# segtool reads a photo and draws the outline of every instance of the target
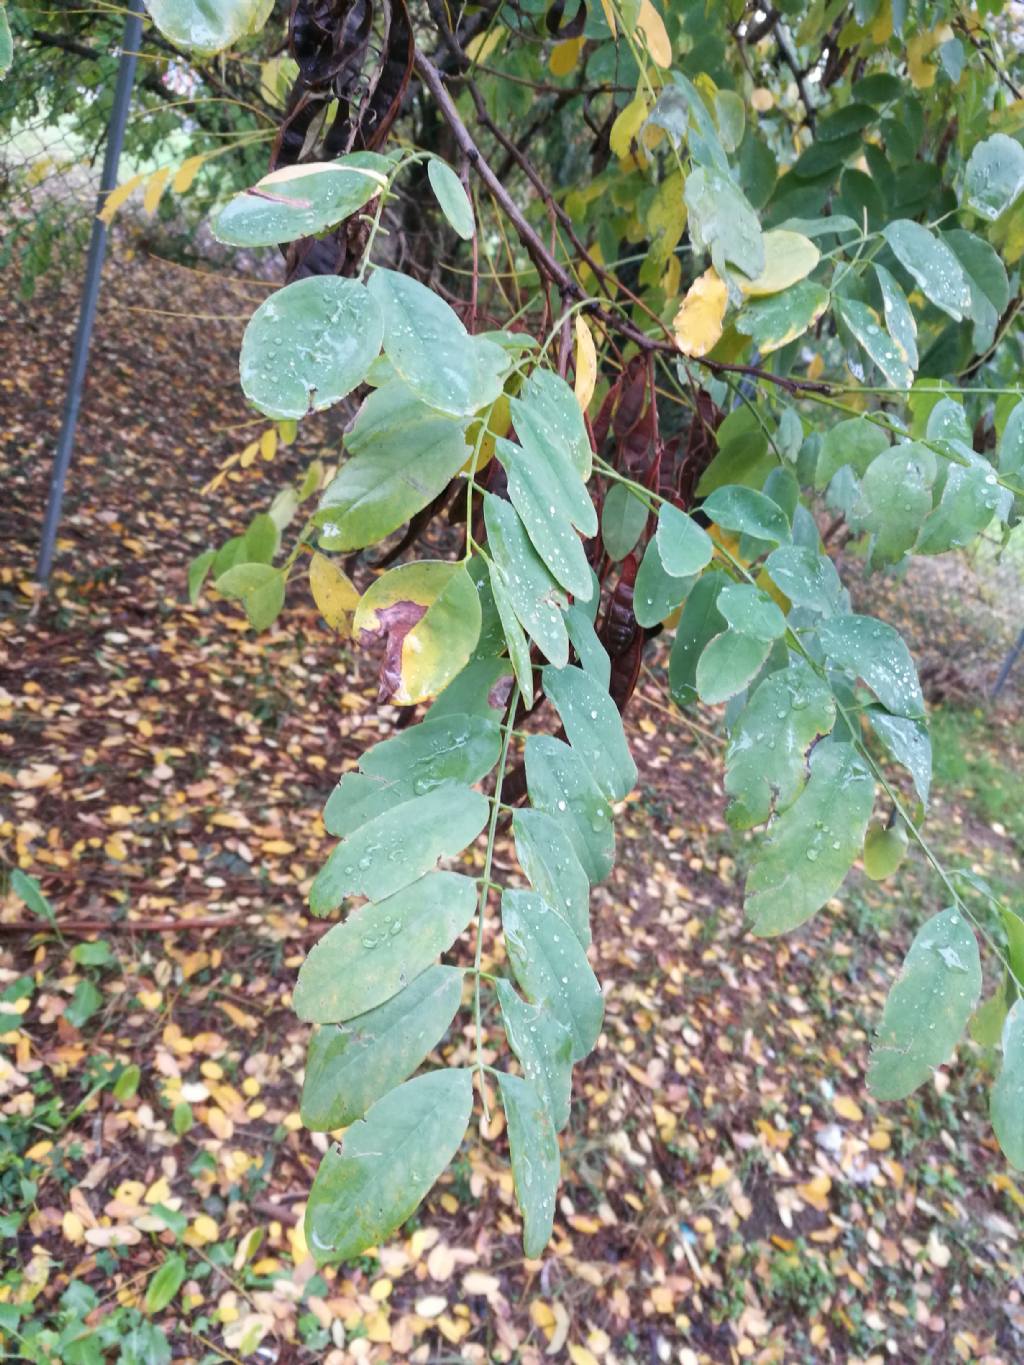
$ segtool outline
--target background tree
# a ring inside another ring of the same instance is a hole
[[[331,795],[324,822],[341,841],[312,886],[314,914],[365,898],[308,956],[294,996],[299,1015],[316,1023],[302,1107],[311,1127],[350,1130],[324,1159],[307,1208],[308,1243],[324,1261],[358,1255],[407,1218],[460,1145],[473,1105],[504,1104],[528,1255],[542,1249],[551,1230],[572,1067],[597,1041],[603,1002],[586,957],[588,888],[608,875],[615,853],[613,810],[636,778],[619,719],[636,682],[649,632],[675,628],[667,682],[674,702],[726,705],[730,820],[741,831],[763,825],[747,880],[747,909],[755,933],[778,935],[803,923],[835,893],[856,857],[884,877],[913,838],[936,871],[936,913],[919,932],[883,1012],[870,1080],[879,1098],[902,1099],[950,1055],[982,995],[981,941],[998,979],[976,1027],[1003,1051],[991,1098],[994,1129],[1010,1161],[1024,1165],[1024,922],[974,875],[941,867],[922,832],[931,768],[923,697],[906,645],[885,622],[853,613],[818,526],[847,527],[873,568],[890,571],[912,554],[939,554],[1018,520],[1024,496],[1024,408],[1016,387],[1024,154],[1008,12],[940,4],[705,8],[502,3],[456,17],[441,5],[294,5],[288,47],[298,69],[266,176],[220,211],[214,231],[232,246],[283,248],[288,282],[255,312],[241,350],[241,386],[257,409],[281,424],[369,391],[344,437],[344,463],[326,486],[320,468],[233,539],[192,565],[194,593],[207,575],[261,627],[273,622],[301,565],[328,620],[363,645],[382,644],[381,699],[429,708],[422,720],[370,749]],[[459,1010],[468,976],[476,1065],[415,1073]],[[265,17],[266,6],[238,0],[198,46],[230,49]],[[496,831],[510,816],[527,892],[492,879]],[[510,979],[481,966],[491,891],[498,891]],[[172,2],[150,6],[156,24],[182,42],[206,16]],[[484,1061],[485,1019],[497,1007],[518,1072]],[[476,918],[476,967],[468,973],[435,961]],[[435,869],[486,834],[477,877]],[[287,554],[279,541],[307,503]]]

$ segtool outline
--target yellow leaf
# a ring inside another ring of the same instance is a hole
[[[41,1140],[30,1147],[25,1153],[25,1159],[32,1161],[40,1161],[52,1150],[54,1145],[52,1141],[46,1140]]]
[[[609,136],[609,144],[612,151],[620,160],[630,156],[633,143],[647,117],[648,110],[646,102],[642,96],[636,96],[618,115],[613,123]]]
[[[496,25],[488,31],[480,33],[469,40],[465,46],[466,55],[475,63],[482,63],[487,61],[489,57],[495,53],[503,43],[507,31],[502,27]]]
[[[199,1246],[217,1241],[219,1234],[218,1224],[208,1214],[200,1214],[195,1219],[185,1234],[184,1239],[188,1245]]]
[[[583,36],[564,40],[556,44],[550,55],[549,62],[549,70],[557,77],[563,77],[569,75],[576,67],[586,39]]]
[[[588,1349],[578,1344],[569,1344],[568,1351],[572,1365],[599,1365],[597,1357]]]
[[[351,627],[350,616],[359,604],[360,596],[358,590],[345,573],[330,558],[315,552],[310,565],[309,574],[310,585],[314,600],[329,627],[347,635]]]
[[[102,210],[99,215],[100,219],[108,226],[119,208],[142,182],[146,178],[145,174],[140,173],[119,185],[112,190],[105,200]]]
[[[836,1097],[833,1103],[833,1108],[837,1115],[852,1122],[859,1122],[863,1120],[863,1112],[860,1107],[852,1098],[840,1095]]]
[[[411,705],[437,695],[465,665],[476,645],[480,627],[480,605],[475,585],[463,565],[437,560],[418,560],[391,569],[375,580],[361,598],[353,622],[353,634],[364,646],[376,638],[387,639],[387,651],[381,677],[381,699],[400,705]]]
[[[261,455],[265,461],[269,461],[273,459],[277,451],[278,439],[278,433],[276,427],[269,427],[261,434],[259,445]]]
[[[820,260],[820,252],[813,242],[803,234],[785,229],[777,229],[763,234],[765,257],[764,268],[757,277],[750,281],[740,280],[740,288],[745,295],[757,297],[778,293],[808,276]]]
[[[183,193],[189,190],[194,182],[198,172],[207,158],[207,154],[203,153],[187,158],[178,169],[171,183],[171,190],[176,193]]]
[[[647,211],[646,228],[652,244],[652,248],[662,260],[667,258],[680,241],[686,226],[687,214],[684,199],[684,179],[677,171],[662,182]]]
[[[943,25],[936,29],[924,29],[909,40],[907,44],[907,65],[912,84],[917,89],[929,88],[934,84],[937,73],[937,65],[926,60],[938,46],[950,40],[954,36],[950,25]]]
[[[576,351],[575,362],[575,395],[581,409],[586,412],[595,391],[597,373],[597,355],[592,333],[585,319],[577,313],[575,320]]]
[[[170,174],[170,168],[164,167],[152,173],[148,180],[143,200],[143,208],[146,213],[152,215],[157,208]]]
[[[67,1210],[62,1217],[62,1232],[65,1239],[73,1244],[81,1244],[84,1240],[85,1229],[81,1218],[75,1213]]]
[[[239,458],[239,463],[241,468],[247,468],[252,465],[260,451],[260,442],[256,441],[249,444],[242,452]]]
[[[117,834],[113,834],[105,841],[104,850],[108,857],[116,861],[124,861],[128,855],[128,850],[122,838]]]
[[[673,322],[677,346],[686,356],[699,357],[708,353],[722,335],[724,317],[728,300],[728,290],[712,266],[691,285]]]
[[[672,48],[664,22],[651,0],[641,0],[639,16],[637,22],[637,31],[642,35],[650,57],[660,67],[668,69],[672,63]]]

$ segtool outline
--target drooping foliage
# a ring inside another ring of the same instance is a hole
[[[931,771],[925,704],[909,650],[891,625],[852,611],[821,528],[882,573],[1011,527],[1024,512],[1024,405],[1019,390],[1019,260],[1024,251],[1024,123],[1003,5],[894,0],[770,7],[626,0],[493,2],[454,12],[441,4],[297,4],[291,12],[288,43],[299,72],[268,176],[221,208],[213,229],[225,242],[283,249],[287,280],[251,318],[242,347],[241,384],[256,410],[281,423],[341,402],[354,409],[331,477],[319,465],[240,534],[194,563],[189,580],[239,600],[257,629],[279,617],[290,585],[306,576],[328,624],[380,656],[381,702],[424,709],[342,776],[323,813],[336,846],[311,887],[313,914],[343,913],[299,971],[294,1008],[315,1026],[301,1107],[310,1127],[346,1134],[325,1156],[307,1204],[307,1242],[324,1262],[357,1255],[404,1222],[459,1148],[475,1102],[503,1105],[527,1255],[539,1255],[551,1234],[574,1067],[595,1046],[603,1023],[602,991],[588,960],[590,891],[615,865],[617,809],[637,780],[621,722],[652,631],[671,632],[667,685],[676,706],[724,705],[729,819],[738,831],[757,829],[745,900],[753,933],[796,930],[837,893],[856,859],[882,877],[913,839],[936,870],[934,915],[920,928],[882,1015],[869,1081],[879,1098],[902,1099],[951,1056],[983,992],[981,936],[992,993],[984,1018],[1004,1049],[992,1096],[994,1130],[1010,1161],[1022,1160],[1024,923],[977,879],[940,867],[922,833]],[[450,1069],[427,1062],[462,1007],[473,1014],[474,1060]],[[183,0],[150,9],[180,43],[207,7]],[[498,905],[507,975],[481,970],[491,905]],[[495,834],[510,820],[522,876],[496,879]],[[472,925],[476,965],[467,971],[437,962]],[[229,45],[263,16],[263,4],[231,9]],[[287,553],[280,541],[303,508]]]

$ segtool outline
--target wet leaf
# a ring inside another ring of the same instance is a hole
[[[930,1077],[933,1071],[949,1059],[980,996],[982,982],[980,961],[975,936],[960,910],[950,908],[928,920],[916,934],[899,975],[888,996],[871,1059],[868,1080],[872,1093],[880,1100],[903,1099]]]
[[[391,1088],[408,1078],[445,1034],[460,1004],[464,971],[454,967],[435,965],[426,968],[386,1002],[339,1025],[330,1024],[316,1028],[311,1039],[302,1092],[301,1113],[304,1125],[313,1130],[329,1131],[350,1125]]]
[[[827,742],[817,745],[811,753],[809,781],[792,805],[779,817],[758,849],[747,878],[745,907],[755,934],[767,936],[782,934],[803,924],[835,893],[861,850],[874,799],[874,779],[851,745]]]
[[[432,872],[389,896],[380,887],[377,900],[350,913],[343,922],[333,927],[311,950],[300,971],[294,994],[294,1007],[300,1018],[317,1023],[335,1023],[349,1020],[388,1001],[446,951],[470,921],[478,899],[475,882],[454,872]],[[452,822],[460,820],[459,811],[452,811]]]
[[[347,1131],[342,1144],[333,1146],[322,1159],[304,1216],[306,1241],[318,1263],[347,1260],[384,1241],[389,1234],[409,1218],[455,1154],[463,1138],[472,1108],[472,1072],[468,1069],[446,1069],[431,1072],[404,1083],[375,1103],[366,1116]]]

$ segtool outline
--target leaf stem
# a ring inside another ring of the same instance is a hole
[[[484,931],[484,918],[490,889],[493,884],[491,874],[498,818],[502,805],[500,798],[513,732],[511,723],[504,732],[496,775],[491,815],[488,828],[487,843],[477,915],[477,933],[474,960],[475,983],[474,990],[474,1015],[476,1068],[481,1074],[481,1093],[484,1121],[489,1124],[490,1116],[486,1090],[482,1081],[484,1066],[482,1059],[483,1044],[482,1039],[481,981],[482,971],[481,967]],[[513,687],[506,713],[514,720],[520,694],[517,683]]]

